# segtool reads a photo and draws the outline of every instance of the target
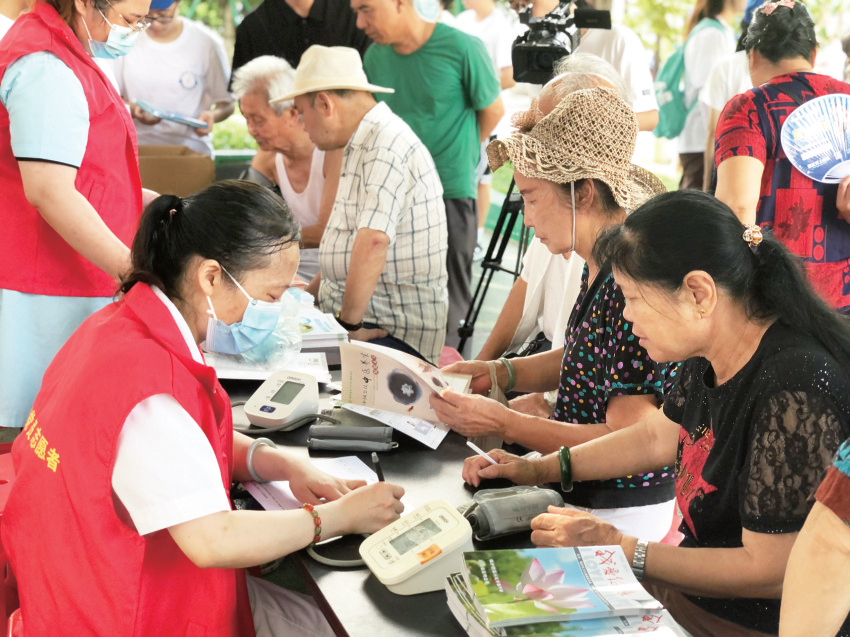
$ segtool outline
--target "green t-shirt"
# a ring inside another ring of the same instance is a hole
[[[396,89],[394,94],[375,94],[376,99],[383,101],[410,126],[432,155],[444,188],[444,198],[475,198],[477,194],[476,169],[480,156],[480,135],[475,112],[490,106],[500,95],[500,86],[487,51],[480,40],[438,22],[432,35],[424,45],[409,55],[397,54],[391,46],[374,44],[367,49],[363,63],[369,80],[373,84]]]

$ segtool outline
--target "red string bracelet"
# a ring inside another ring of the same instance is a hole
[[[313,541],[311,542],[311,546],[320,542],[322,530],[321,523],[321,519],[318,512],[317,512],[312,504],[306,503],[301,505],[301,508],[309,512],[313,518],[314,528],[315,526]]]

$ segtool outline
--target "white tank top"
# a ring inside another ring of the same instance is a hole
[[[311,226],[317,223],[325,179],[323,175],[324,151],[314,149],[311,162],[310,174],[307,185],[302,192],[297,193],[292,187],[285,168],[282,153],[275,154],[275,166],[281,194],[296,218],[303,227]],[[318,271],[318,249],[302,249],[300,262],[297,274],[301,278],[309,282]]]

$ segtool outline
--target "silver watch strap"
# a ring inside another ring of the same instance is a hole
[[[642,580],[645,575],[645,569],[647,550],[649,542],[650,541],[639,539],[636,544],[633,558],[632,567],[633,572],[637,580]]]

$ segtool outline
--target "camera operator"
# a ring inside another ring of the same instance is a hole
[[[630,101],[638,119],[639,131],[652,131],[658,122],[658,105],[655,97],[653,80],[650,70],[648,56],[638,36],[630,29],[622,25],[611,25],[610,29],[606,28],[580,28],[580,41],[573,51],[567,51],[573,54],[578,52],[595,55],[610,63],[619,73],[628,87]],[[511,7],[518,11],[530,6],[530,17],[534,19],[543,19],[562,4],[559,0],[511,0]],[[592,0],[575,0],[574,8],[578,10],[595,8]]]

